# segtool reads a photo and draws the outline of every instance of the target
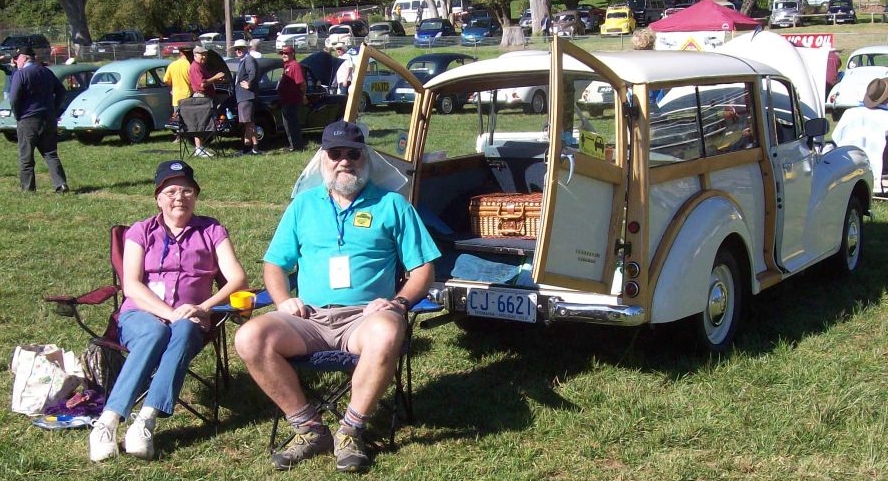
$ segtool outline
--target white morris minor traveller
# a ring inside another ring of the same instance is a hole
[[[863,218],[870,210],[873,176],[864,152],[852,147],[832,148],[822,140],[829,127],[811,79],[790,43],[757,45],[759,41],[779,42],[763,32],[747,46],[775,58],[773,64],[740,55],[743,45],[728,53],[672,51],[587,52],[561,38],[553,39],[550,54],[479,61],[446,72],[422,84],[403,67],[373,47],[363,47],[356,72],[364,72],[371,57],[406,79],[417,92],[409,124],[396,129],[397,114],[358,113],[359,97],[350,98],[344,118],[366,125],[369,145],[408,179],[401,191],[414,203],[443,253],[429,297],[448,311],[430,322],[505,322],[547,324],[567,321],[622,326],[654,325],[683,320],[697,332],[701,347],[715,352],[729,349],[753,296],[822,261],[832,262],[836,273],[850,273],[860,265]],[[440,96],[546,84],[549,108],[547,120],[519,112],[498,112],[495,105],[468,110],[455,116],[435,116],[434,108]],[[610,85],[613,105],[592,115],[581,103],[583,92],[593,83]]]

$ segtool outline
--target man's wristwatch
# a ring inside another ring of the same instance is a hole
[[[400,304],[404,306],[404,311],[405,313],[409,310],[410,306],[410,302],[407,298],[400,296],[398,296],[391,300],[396,303]]]

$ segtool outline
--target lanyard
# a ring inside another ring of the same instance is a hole
[[[329,201],[334,214],[334,219],[336,224],[338,235],[338,244],[340,247],[344,245],[344,229],[346,220],[353,209],[355,203],[360,196],[360,191],[355,198],[343,212],[343,218],[341,224],[334,200],[331,193],[328,194]]]

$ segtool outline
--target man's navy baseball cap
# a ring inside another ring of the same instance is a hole
[[[337,121],[327,125],[323,133],[322,140],[322,149],[327,150],[331,148],[343,147],[352,148],[365,148],[365,140],[363,132],[360,127],[356,124],[345,121]]]

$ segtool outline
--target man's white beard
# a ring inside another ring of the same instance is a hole
[[[365,161],[362,167],[357,170],[355,174],[343,173],[335,174],[335,167],[322,169],[323,179],[327,189],[345,196],[351,196],[361,191],[367,183],[369,179],[369,161]]]

